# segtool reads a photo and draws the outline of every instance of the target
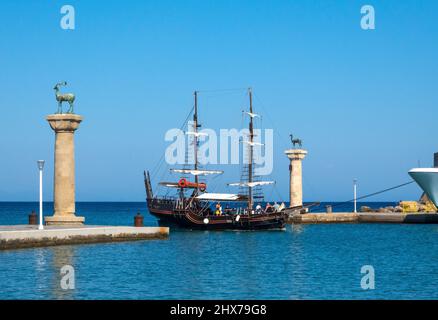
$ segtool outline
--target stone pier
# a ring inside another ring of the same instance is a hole
[[[289,170],[290,172],[290,207],[302,206],[303,202],[302,179],[302,161],[305,157],[307,155],[307,151],[302,149],[291,149],[285,151],[285,155],[286,154],[290,160]]]
[[[53,114],[46,117],[50,125],[55,132],[55,150],[54,173],[54,216],[44,218],[46,225],[82,225],[85,221],[85,217],[79,217],[75,215],[75,169],[74,146],[74,134],[83,118],[79,115],[73,114]]]
[[[46,226],[44,230],[38,230],[38,226],[20,225],[14,226],[0,226],[0,251],[4,250],[13,249],[43,247],[51,246],[114,242],[143,240],[156,239],[167,239],[169,235],[169,227],[139,227],[117,226]]]
[[[376,212],[364,213],[342,212],[337,212],[335,213],[317,213],[297,214],[293,214],[289,217],[288,222],[294,224],[313,224],[336,223],[394,223],[417,224],[438,224],[438,213],[380,213]]]

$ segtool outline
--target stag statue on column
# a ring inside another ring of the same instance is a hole
[[[290,138],[294,148],[297,144],[299,147],[303,147],[302,146],[303,141],[300,139],[296,138],[294,139],[292,134],[290,134]]]
[[[73,104],[75,99],[75,95],[72,93],[60,93],[60,86],[66,86],[67,82],[65,80],[64,82],[60,82],[56,84],[54,88],[55,92],[56,99],[58,102],[58,108],[57,112],[58,114],[62,114],[62,103],[64,102],[68,102],[69,104],[69,108],[67,112],[71,114],[74,113],[73,110],[74,105]]]

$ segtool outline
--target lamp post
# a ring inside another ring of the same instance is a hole
[[[354,179],[353,181],[354,197],[354,213],[357,213],[357,179]]]
[[[43,209],[42,182],[42,174],[44,166],[45,161],[43,160],[39,160],[37,161],[39,172],[39,225],[38,229],[41,230],[45,229],[44,228],[43,223]]]

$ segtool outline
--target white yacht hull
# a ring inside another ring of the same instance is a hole
[[[415,168],[408,171],[409,174],[416,182],[426,194],[433,203],[438,207],[438,168]]]

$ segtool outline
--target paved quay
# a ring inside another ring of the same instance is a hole
[[[438,214],[434,213],[363,213],[343,212],[341,213],[318,213],[294,214],[288,219],[288,223],[296,224],[313,223],[313,224],[320,223],[396,223],[429,224],[438,224]]]
[[[62,226],[45,226],[44,230],[38,230],[38,226],[30,225],[16,225],[12,226],[0,226],[0,250],[39,247],[63,245],[97,243],[159,239],[164,239],[168,238],[169,232],[169,228],[165,227],[140,227],[118,226],[76,226],[72,227]]]

